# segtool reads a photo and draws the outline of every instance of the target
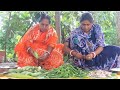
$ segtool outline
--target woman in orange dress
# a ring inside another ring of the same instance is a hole
[[[19,67],[30,66],[40,66],[45,69],[48,70],[56,68],[60,66],[64,63],[63,58],[63,49],[64,45],[62,44],[57,44],[58,37],[56,32],[54,28],[50,25],[50,17],[48,15],[42,14],[40,19],[40,23],[35,25],[29,29],[20,41],[15,47],[15,52],[17,55],[18,59],[18,63],[17,63]],[[39,56],[37,59],[34,55],[34,51],[35,53],[36,51]]]

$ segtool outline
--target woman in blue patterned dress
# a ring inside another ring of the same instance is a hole
[[[70,56],[74,63],[74,65],[84,69],[94,70],[95,69],[110,70],[112,68],[120,67],[120,47],[111,45],[105,45],[104,35],[102,31],[100,26],[97,24],[92,23],[94,22],[92,15],[89,13],[85,13],[81,15],[80,21],[81,25],[70,33],[70,35],[66,40],[64,44],[64,49],[66,53],[70,54]]]

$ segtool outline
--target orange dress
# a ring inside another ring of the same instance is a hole
[[[40,63],[39,65],[45,69],[49,70],[50,69],[56,68],[60,66],[64,63],[63,58],[63,49],[64,45],[62,44],[57,44],[58,37],[56,32],[53,27],[50,26],[49,28],[50,29],[45,32],[40,32],[40,26],[41,25],[37,24],[36,25],[30,28],[23,37],[20,41],[15,47],[15,52],[17,55],[18,59],[18,63],[17,63],[19,67],[30,66],[38,66],[38,60],[30,55],[27,51],[27,47],[31,47],[33,50],[37,52],[40,57],[47,49],[48,45],[54,48],[53,50],[47,59],[41,62]]]

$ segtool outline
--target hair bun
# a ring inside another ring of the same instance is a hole
[[[47,16],[44,12],[43,14],[42,12],[41,17],[43,17]]]

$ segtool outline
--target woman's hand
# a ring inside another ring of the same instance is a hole
[[[77,57],[75,58],[82,59],[83,57],[84,56],[80,53],[76,53],[77,54],[73,56]]]
[[[84,59],[88,60],[92,60],[93,56],[94,57],[92,53],[90,53],[84,57],[86,58]]]
[[[39,63],[40,62],[48,58],[49,54],[50,53],[44,53],[43,55],[38,58]]]
[[[48,46],[47,51],[42,55],[38,58],[38,64],[49,57],[50,54],[54,48],[50,46]]]

